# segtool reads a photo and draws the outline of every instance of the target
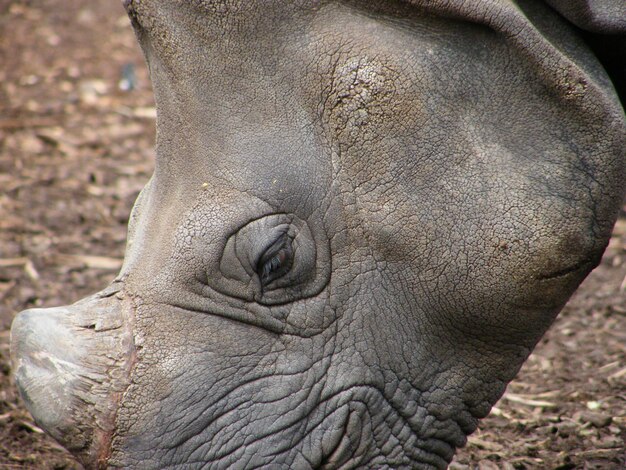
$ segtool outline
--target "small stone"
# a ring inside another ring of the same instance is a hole
[[[584,422],[590,423],[594,426],[598,428],[602,428],[607,426],[611,424],[612,420],[612,416],[601,413],[595,412],[582,412],[581,415],[581,420]]]
[[[601,408],[601,404],[599,402],[595,401],[588,401],[586,404],[586,405],[588,409],[593,411],[597,410]]]
[[[557,429],[558,436],[566,437],[576,433],[577,429],[580,426],[576,423],[571,421],[565,421],[556,425]]]
[[[620,449],[624,447],[624,442],[621,438],[614,436],[609,436],[602,439],[595,443],[597,448],[602,449]]]

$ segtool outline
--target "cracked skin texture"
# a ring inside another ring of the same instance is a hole
[[[126,261],[116,283],[131,310],[124,310],[133,341],[118,367],[126,378],[126,389],[99,387],[98,398],[115,404],[114,425],[99,449],[78,453],[90,468],[444,468],[497,399],[576,287],[600,259],[621,202],[626,178],[623,111],[601,66],[558,14],[537,2],[321,2],[167,1],[145,0],[126,3],[151,73],[158,110],[156,172],[140,196],[131,217]],[[282,253],[281,276],[266,284],[258,272],[271,250]],[[23,326],[16,326],[13,335],[19,339]]]

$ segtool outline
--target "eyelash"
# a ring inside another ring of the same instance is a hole
[[[268,248],[258,261],[256,270],[262,285],[267,285],[286,274],[291,268],[293,260],[293,249],[290,238],[287,234],[283,234],[273,245]]]

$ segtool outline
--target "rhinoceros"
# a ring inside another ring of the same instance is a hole
[[[622,106],[605,69],[586,45],[580,28],[612,34],[625,28],[624,2],[476,0],[333,1],[329,0],[125,0],[125,6],[146,57],[157,103],[156,169],[131,212],[125,263],[113,283],[97,294],[66,307],[24,310],[12,325],[12,359],[17,386],[36,422],[90,468],[186,469],[205,468],[252,469],[445,468],[498,398],[578,285],[599,262],[622,202],[626,184],[626,126]]]

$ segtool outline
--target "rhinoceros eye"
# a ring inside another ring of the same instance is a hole
[[[262,305],[281,305],[317,294],[327,285],[330,275],[330,245],[326,240],[325,231],[317,225],[318,240],[314,237],[308,223],[292,214],[277,213],[260,217],[248,222],[227,238],[219,263],[219,268],[205,269],[207,278],[206,283],[219,292]]]
[[[293,249],[291,239],[287,233],[283,233],[261,256],[258,261],[256,271],[263,286],[267,285],[286,274],[291,268],[293,261]]]

